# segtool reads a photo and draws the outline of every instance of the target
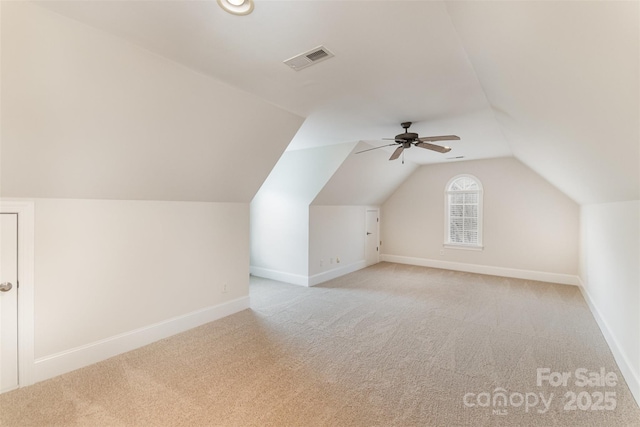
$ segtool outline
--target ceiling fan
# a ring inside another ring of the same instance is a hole
[[[436,136],[426,137],[421,137],[416,133],[412,133],[408,132],[408,128],[411,126],[412,122],[403,122],[401,125],[405,131],[405,132],[395,136],[395,138],[382,138],[386,140],[394,140],[394,143],[373,148],[360,151],[354,154],[357,154],[389,146],[399,145],[388,160],[395,160],[403,153],[405,149],[409,149],[413,145],[417,147],[435,151],[441,153],[447,153],[452,149],[447,146],[443,146],[432,144],[430,142],[450,140],[460,140],[459,136],[453,135]]]

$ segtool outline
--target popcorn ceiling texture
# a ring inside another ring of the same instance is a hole
[[[254,277],[251,282],[251,309],[65,375],[0,396],[0,426],[180,426],[634,426],[640,425],[640,412],[597,325],[577,287],[386,263],[381,263],[312,288],[294,286]],[[541,403],[525,412],[525,405],[501,407],[506,413],[498,416],[493,407],[466,407],[463,399],[466,393],[493,393],[498,387],[512,393],[555,394],[545,414]],[[615,392],[616,410],[564,410],[566,392]],[[602,367],[619,378],[615,387],[575,387],[576,368],[599,372]],[[536,369],[549,367],[552,372],[572,372],[567,386],[536,385]]]

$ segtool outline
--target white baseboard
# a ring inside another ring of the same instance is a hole
[[[314,275],[309,277],[309,286],[313,286],[336,278],[364,268],[366,267],[366,260],[362,260],[357,262],[344,266]]]
[[[471,264],[420,258],[383,254],[380,257],[381,261],[443,269],[490,275],[515,278],[570,285],[579,286],[579,277],[573,275],[535,271]]]
[[[584,284],[579,277],[579,286],[580,290],[603,334],[611,350],[623,376],[628,386],[638,405],[640,405],[640,375],[633,367],[618,341],[612,333],[610,328],[598,309]]]
[[[184,315],[88,344],[48,356],[36,359],[34,365],[34,377],[36,383],[104,360],[199,326],[208,323],[249,308],[249,297],[247,296],[221,304],[203,309]]]
[[[250,273],[255,276],[265,278],[282,282],[292,284],[303,286],[309,286],[309,277],[301,275],[263,268],[260,267],[250,266]]]
[[[341,267],[337,268],[311,276],[307,276],[290,273],[253,266],[250,267],[250,271],[251,275],[296,285],[310,287],[358,270],[366,267],[366,262],[364,260]]]

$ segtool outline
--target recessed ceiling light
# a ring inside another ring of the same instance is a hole
[[[217,0],[218,4],[226,11],[232,14],[239,15],[246,15],[252,12],[254,7],[253,0]]]

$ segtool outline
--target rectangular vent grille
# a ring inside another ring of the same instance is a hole
[[[295,56],[289,59],[284,61],[284,63],[293,69],[298,71],[307,67],[314,64],[330,58],[334,56],[329,50],[322,46],[320,46],[309,51]]]
[[[312,61],[315,62],[319,60],[328,56],[327,52],[321,49],[316,51],[315,51],[310,54],[306,55],[307,58]]]

